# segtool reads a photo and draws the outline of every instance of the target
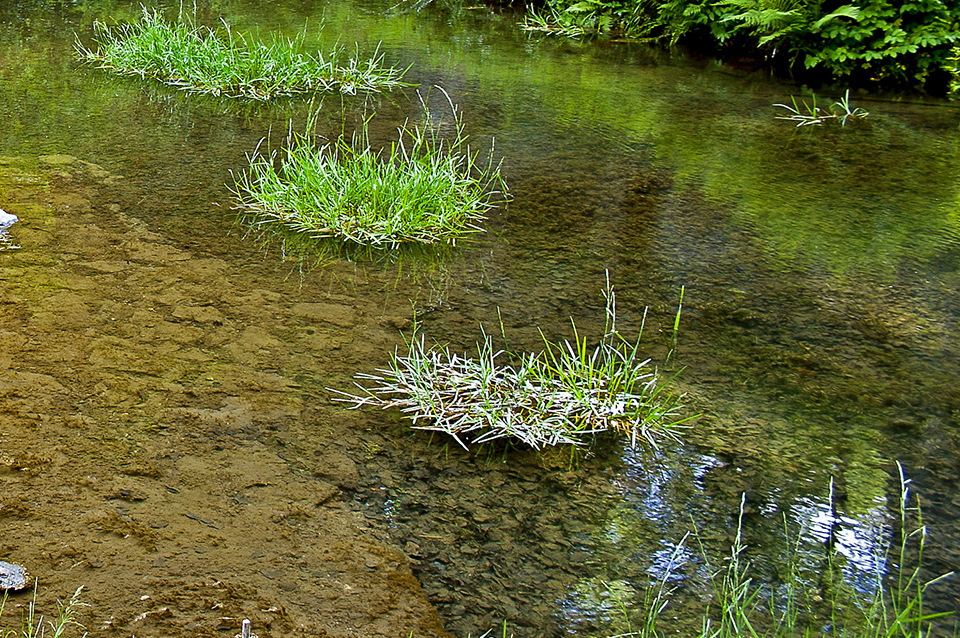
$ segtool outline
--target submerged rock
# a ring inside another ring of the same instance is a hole
[[[50,155],[43,155],[38,158],[41,162],[51,166],[60,166],[72,164],[76,162],[77,158],[73,156],[65,154],[52,154]]]
[[[0,590],[17,590],[25,588],[29,582],[29,577],[25,568],[21,566],[1,561],[0,562]]]

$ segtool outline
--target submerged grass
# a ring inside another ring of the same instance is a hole
[[[67,603],[57,602],[58,607],[55,619],[46,619],[43,615],[38,613],[36,607],[36,583],[33,598],[28,604],[26,613],[21,613],[19,629],[8,629],[0,626],[0,638],[59,638],[66,635],[69,628],[74,627],[80,630],[85,629],[76,619],[76,614],[79,608],[88,605],[79,601],[83,586],[78,588]],[[7,592],[4,593],[0,601],[0,622],[8,600]],[[83,637],[88,634],[83,632]]]
[[[406,242],[455,244],[464,235],[482,230],[479,225],[491,208],[508,199],[499,164],[493,164],[493,148],[484,163],[468,146],[461,113],[445,93],[451,112],[454,132],[452,141],[441,137],[440,122],[434,120],[423,98],[423,121],[418,124],[406,123],[399,128],[399,137],[388,149],[372,150],[364,127],[360,134],[318,146],[314,143],[309,122],[305,134],[289,133],[286,146],[277,152],[261,152],[259,148],[251,156],[249,169],[235,179],[234,192],[240,202],[238,207],[259,223],[276,223],[317,238],[335,238],[366,246],[393,247]]]
[[[353,403],[354,408],[367,405],[400,409],[414,422],[414,428],[447,433],[466,449],[467,443],[480,444],[499,439],[513,439],[536,449],[564,444],[582,445],[601,432],[616,431],[626,435],[632,447],[642,442],[655,447],[662,437],[676,438],[676,431],[687,419],[679,418],[679,397],[668,389],[673,377],[664,380],[656,367],[639,353],[642,328],[635,341],[624,338],[616,328],[616,296],[608,280],[605,292],[607,323],[604,337],[598,346],[590,347],[586,338],[580,336],[574,324],[573,341],[552,342],[543,337],[544,349],[536,353],[510,353],[495,349],[492,338],[484,333],[477,358],[457,355],[446,348],[427,346],[424,335],[414,332],[406,357],[394,352],[389,369],[378,370],[379,374],[358,374],[356,378],[376,384],[372,389],[357,384],[364,394],[355,395],[335,390],[343,401]],[[500,359],[511,360],[513,364],[500,363]]]
[[[145,10],[141,21],[111,29],[101,23],[95,23],[95,48],[89,49],[78,41],[76,47],[79,58],[120,74],[153,78],[169,85],[197,93],[219,96],[268,100],[276,97],[323,91],[338,91],[345,93],[391,89],[402,85],[403,70],[383,67],[383,56],[378,53],[367,59],[361,59],[358,52],[344,62],[346,55],[341,46],[324,53],[305,51],[305,32],[290,39],[275,35],[271,44],[258,42],[233,32],[225,23],[219,31],[195,25],[183,16],[176,22],[167,22],[158,11]]]
[[[737,638],[741,637],[790,638],[829,635],[851,638],[921,638],[931,635],[934,629],[932,622],[950,614],[926,612],[924,608],[924,597],[932,586],[953,576],[953,572],[925,581],[921,573],[927,531],[924,525],[919,504],[914,505],[902,466],[898,465],[900,482],[899,519],[899,542],[893,563],[897,572],[890,577],[881,571],[874,574],[874,596],[865,598],[844,581],[840,568],[843,558],[833,545],[828,548],[819,587],[803,582],[796,564],[786,565],[784,582],[777,593],[754,583],[752,566],[743,556],[746,549],[742,539],[743,501],[736,536],[723,566],[718,568],[705,558],[713,592],[713,602],[703,615],[698,638]],[[664,638],[668,633],[661,628],[659,620],[668,606],[671,593],[667,586],[670,575],[666,574],[654,587],[641,628],[624,635],[639,638]],[[670,565],[680,559],[676,551]],[[701,555],[707,556],[701,544]]]
[[[804,580],[795,556],[779,567],[782,574],[777,585],[768,587],[754,582],[756,569],[744,556],[748,548],[743,540],[743,521],[746,497],[742,497],[735,538],[721,565],[712,562],[697,531],[688,533],[675,545],[665,569],[647,591],[639,608],[620,595],[623,581],[602,582],[612,609],[619,610],[624,631],[609,638],[663,638],[679,635],[701,638],[809,638],[831,636],[839,638],[922,638],[960,635],[960,624],[951,629],[935,623],[955,612],[926,612],[925,600],[930,589],[955,575],[950,572],[928,580],[922,576],[924,549],[927,533],[918,499],[911,494],[902,466],[897,462],[899,477],[899,520],[892,560],[893,573],[881,569],[886,560],[875,561],[873,594],[858,593],[844,578],[842,571],[844,558],[834,543],[816,543],[825,548],[822,571],[815,575],[816,583]],[[675,570],[684,563],[685,547],[693,538],[706,567],[709,602],[701,614],[671,607],[676,589],[670,586]],[[513,638],[505,623],[479,637]],[[666,628],[661,621],[669,613],[672,617],[671,625]],[[798,534],[795,554],[799,553],[801,540]]]

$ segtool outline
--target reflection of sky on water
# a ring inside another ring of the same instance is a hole
[[[700,593],[710,580],[709,567],[705,564],[700,543],[711,556],[710,562],[729,555],[729,543],[736,532],[738,503],[721,502],[709,485],[711,472],[726,467],[720,459],[682,447],[649,451],[624,450],[624,467],[611,479],[624,500],[608,512],[608,516],[595,533],[599,553],[628,557],[603,575],[610,582],[629,584],[637,593],[629,605],[640,611],[649,588],[688,585]],[[853,515],[834,506],[831,490],[822,496],[792,495],[778,487],[751,492],[746,507],[756,513],[744,520],[744,537],[757,546],[749,548],[749,559],[758,573],[770,566],[783,567],[793,560],[800,579],[817,588],[827,564],[827,549],[831,544],[836,553],[836,565],[842,578],[861,599],[869,600],[877,593],[878,577],[887,570],[891,531],[887,505],[881,498],[865,511]],[[614,613],[611,621],[611,597],[604,589],[605,585],[594,577],[574,585],[566,597],[558,601],[559,612],[572,632],[601,634],[620,621]],[[630,587],[619,587],[618,592],[629,596]],[[699,540],[685,536],[688,532],[701,534]]]
[[[678,568],[686,564],[692,564],[696,562],[697,556],[687,543],[690,537],[684,537],[681,542],[676,543],[664,540],[660,542],[664,548],[654,552],[651,558],[651,564],[646,571],[652,579],[662,583],[676,582],[684,577],[678,572]]]
[[[11,250],[20,248],[17,246],[13,245],[8,230],[12,225],[18,221],[18,217],[1,209],[0,210],[0,250]]]
[[[688,502],[704,503],[704,489],[699,480],[710,468],[721,464],[716,458],[698,454],[681,445],[671,449],[647,450],[624,449],[623,455],[624,465],[611,480],[622,500],[609,511],[605,521],[594,533],[597,553],[621,558],[609,566],[606,574],[580,580],[563,599],[557,600],[559,614],[570,633],[581,635],[610,635],[627,631],[622,606],[634,612],[642,610],[648,588],[681,581],[684,576],[681,567],[698,563],[695,549],[682,542],[686,532],[692,525]]]
[[[560,613],[568,623],[569,633],[579,634],[599,625],[618,625],[621,621],[626,626],[624,611],[634,605],[633,599],[639,594],[630,583],[624,580],[605,581],[592,578],[579,581],[568,596],[558,601]],[[628,628],[624,626],[616,629],[620,630]]]
[[[691,530],[693,509],[706,498],[703,479],[711,469],[723,466],[723,462],[713,456],[677,450],[670,451],[659,450],[641,457],[637,451],[627,449],[622,457],[627,467],[621,478],[614,482],[623,494],[626,504],[643,517],[659,523],[665,539]],[[821,498],[810,496],[796,497],[787,507],[793,530],[799,530],[800,547],[823,548],[831,541],[836,552],[844,558],[842,572],[845,579],[861,593],[872,595],[876,590],[876,574],[887,568],[886,553],[889,547],[890,527],[885,503],[879,500],[875,506],[856,516],[850,516],[831,505],[831,494]],[[655,552],[649,573],[658,579],[677,566],[676,560],[669,560],[675,552],[673,541],[660,540],[664,548]],[[784,508],[776,500],[784,496],[775,488],[761,503],[754,504],[764,517],[771,518]],[[802,567],[820,569],[814,562],[822,558],[822,551],[807,551]],[[623,536],[617,528],[618,517],[609,525],[607,537],[613,542],[620,542]],[[678,554],[692,561],[698,557],[686,549]],[[677,484],[692,485],[681,496],[677,489]]]
[[[612,482],[618,488],[630,507],[650,520],[669,524],[678,515],[682,516],[686,510],[683,503],[676,503],[675,493],[679,484],[690,485],[692,479],[692,492],[703,494],[702,478],[711,468],[721,466],[722,462],[715,457],[696,453],[681,446],[668,450],[664,448],[650,451],[626,448],[622,457],[625,465],[623,475]]]
[[[722,462],[713,456],[696,453],[679,446],[671,450],[661,449],[643,452],[628,448],[624,450],[623,457],[625,470],[620,478],[612,482],[623,494],[625,508],[631,510],[633,515],[656,522],[659,529],[658,547],[644,557],[651,562],[645,571],[656,582],[674,582],[683,579],[677,568],[683,565],[697,563],[697,554],[682,540],[693,527],[692,507],[705,501],[703,478],[711,468],[722,466]],[[624,519],[622,515],[611,520],[607,528],[607,538],[612,542],[620,542],[623,536],[618,529]],[[643,554],[635,551],[630,553]]]
[[[890,547],[890,528],[885,504],[881,503],[855,518],[843,514],[832,507],[829,498],[819,499],[811,497],[802,497],[794,500],[790,508],[790,515],[795,527],[800,529],[800,539],[802,544],[826,547],[832,540],[834,551],[845,559],[842,563],[842,573],[845,581],[854,587],[857,592],[866,596],[873,596],[877,590],[877,574],[883,574],[888,567],[887,553]],[[814,558],[809,552],[800,556],[801,560],[806,559],[802,567],[817,570],[820,564],[810,564]]]

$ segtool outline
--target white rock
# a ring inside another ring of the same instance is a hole
[[[18,217],[5,211],[0,208],[0,229],[6,228],[18,221]]]

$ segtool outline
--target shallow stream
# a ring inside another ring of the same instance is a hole
[[[140,453],[127,477],[160,481],[149,505],[161,519],[173,479],[207,471],[183,459],[213,453],[225,469],[251,461],[251,446],[288,464],[294,475],[328,480],[371,537],[403,550],[447,631],[475,636],[504,622],[518,636],[612,635],[637,622],[650,583],[667,576],[678,589],[670,618],[706,597],[704,556],[684,534],[696,529],[709,559],[719,562],[736,534],[744,494],[743,536],[759,574],[772,581],[800,533],[805,573],[816,573],[827,538],[838,544],[849,584],[868,593],[894,537],[899,461],[921,499],[930,536],[925,563],[930,575],[960,568],[960,111],[955,103],[851,96],[871,114],[863,121],[797,129],[772,106],[804,90],[747,70],[635,44],[542,39],[518,31],[514,14],[434,3],[423,8],[372,1],[198,0],[197,16],[209,25],[225,18],[235,29],[291,33],[307,24],[318,40],[379,49],[425,92],[440,85],[462,109],[471,142],[484,151],[494,144],[514,201],[489,219],[486,233],[453,251],[385,260],[308,255],[249,234],[236,218],[226,185],[261,138],[303,121],[305,104],[296,101],[269,109],[241,108],[78,65],[72,57],[75,35],[88,42],[94,20],[136,19],[138,1],[6,2],[0,10],[0,207],[21,218],[9,233],[21,249],[0,251],[1,373],[7,374],[0,461],[32,476],[35,493],[60,494],[64,485],[42,483],[42,465],[109,462]],[[635,333],[647,306],[646,339],[653,357],[665,356],[682,286],[685,292],[676,359],[689,413],[700,414],[680,444],[642,452],[608,440],[578,459],[488,447],[469,454],[441,437],[409,430],[396,413],[347,412],[326,388],[349,388],[352,375],[382,367],[416,313],[428,337],[469,351],[484,328],[499,335],[498,310],[511,348],[537,348],[540,339],[570,336],[570,319],[590,335],[602,330],[604,272],[619,292],[620,329]],[[384,144],[419,107],[415,88],[386,95],[324,98],[322,128],[331,137],[371,113],[370,138]],[[28,420],[51,442],[80,433],[106,460],[72,459],[69,444],[24,461],[5,442]],[[259,571],[291,606],[316,607],[318,571],[292,566]],[[174,423],[193,423],[210,449],[173,447]],[[930,594],[936,609],[960,609],[960,581],[952,579]],[[0,542],[0,559],[11,561],[35,536]],[[242,489],[283,481],[253,477]],[[179,3],[148,3],[174,12]],[[258,560],[241,550],[237,563]]]

